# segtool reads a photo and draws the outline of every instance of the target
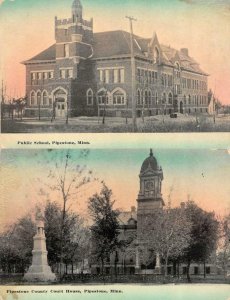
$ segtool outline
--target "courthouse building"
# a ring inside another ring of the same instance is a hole
[[[136,202],[137,204],[137,210],[134,205],[130,211],[122,211],[119,215],[119,240],[124,241],[133,240],[126,249],[119,249],[108,257],[104,267],[106,274],[114,273],[116,268],[117,274],[125,274],[129,275],[136,274],[162,274],[164,271],[161,263],[162,259],[159,255],[149,248],[148,243],[145,239],[146,237],[145,233],[148,232],[148,227],[146,224],[146,218],[154,219],[159,212],[164,209],[165,204],[164,202],[162,193],[163,171],[151,149],[150,154],[143,162],[140,169],[139,178],[139,191]],[[191,263],[190,270],[190,275],[200,275],[204,273],[204,268],[203,264]],[[94,274],[101,274],[101,266],[98,261],[91,261],[91,272]],[[216,265],[206,262],[205,270],[207,275],[216,274],[217,270]],[[182,275],[187,275],[187,266],[185,263],[181,263],[177,272]],[[173,276],[173,268],[172,264],[168,264],[168,274]],[[94,243],[92,243],[92,253],[94,248]]]
[[[51,116],[60,117],[85,115],[90,116],[105,113],[110,116],[131,116],[132,106],[131,42],[129,32],[119,30],[95,33],[93,31],[93,19],[87,21],[83,17],[83,10],[80,0],[73,0],[71,16],[67,19],[59,19],[55,16],[55,43],[48,48],[32,58],[23,62],[26,67],[26,92],[28,100],[26,111],[26,116]],[[135,63],[135,88],[137,116],[146,115],[169,114],[173,112],[188,113],[208,113],[208,93],[207,82],[208,74],[203,71],[198,64],[189,54],[189,50],[185,48],[177,50],[169,46],[161,44],[155,32],[151,38],[142,38],[133,34],[133,40]]]

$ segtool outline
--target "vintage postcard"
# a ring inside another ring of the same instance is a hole
[[[1,56],[2,97],[1,101],[2,133],[91,132],[230,132],[230,107],[230,62],[229,58],[230,48],[229,40],[230,34],[230,0],[126,0],[122,1],[96,0],[0,0]]]
[[[162,134],[150,139],[148,135],[127,138],[122,135],[115,136],[113,140],[106,135],[104,141],[101,135],[97,138],[92,135],[87,136],[88,144],[79,143],[70,135],[63,139],[47,135],[28,135],[25,141],[20,136],[3,136],[1,155],[1,225],[0,261],[1,279],[0,296],[4,299],[72,299],[76,296],[80,299],[127,299],[131,297],[135,299],[208,299],[229,300],[229,282],[230,271],[229,258],[229,178],[230,174],[229,153],[229,133],[221,136],[197,134],[178,136],[173,144],[168,135]],[[86,135],[81,135],[79,141],[86,141]]]

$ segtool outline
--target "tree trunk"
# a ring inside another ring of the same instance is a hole
[[[173,276],[176,276],[177,274],[177,261],[174,260],[173,263]]]
[[[204,278],[206,278],[206,261],[204,259]]]
[[[167,277],[168,273],[168,256],[166,256],[165,263],[165,277]]]
[[[187,278],[188,282],[191,282],[190,274],[189,270],[190,272],[190,265],[191,263],[189,259],[187,266]]]
[[[177,268],[177,275],[179,279],[180,276],[180,261],[178,259]]]

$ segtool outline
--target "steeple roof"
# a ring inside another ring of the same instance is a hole
[[[150,168],[154,171],[157,171],[158,170],[158,166],[156,158],[154,157],[152,149],[150,149],[150,153],[149,157],[145,159],[142,165],[141,169],[141,173],[145,172],[146,170]]]
[[[81,4],[80,0],[74,0],[72,4],[72,9],[78,8],[82,8],[82,4]]]

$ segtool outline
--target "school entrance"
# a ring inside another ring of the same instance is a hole
[[[65,118],[67,114],[67,93],[63,90],[62,89],[58,89],[54,94],[55,113],[56,118]]]

